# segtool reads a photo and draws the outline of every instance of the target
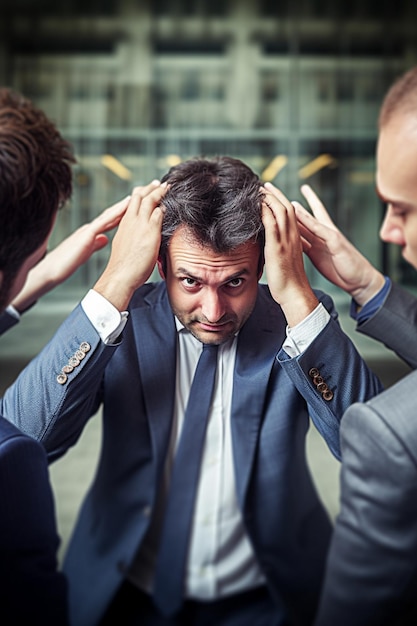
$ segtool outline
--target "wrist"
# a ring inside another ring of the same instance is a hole
[[[376,269],[372,274],[366,284],[354,289],[355,290],[350,291],[350,295],[360,308],[362,307],[368,302],[376,295],[378,294],[383,287],[385,283],[385,278],[383,274]]]
[[[122,281],[116,276],[103,275],[96,283],[93,288],[93,289],[102,296],[116,308],[120,312],[127,310],[129,304],[135,290],[136,290],[136,286],[130,286]]]
[[[280,304],[288,325],[291,328],[295,327],[310,315],[315,310],[319,303],[319,301],[313,292],[309,294],[303,294],[303,297],[298,298],[294,297],[287,302]]]

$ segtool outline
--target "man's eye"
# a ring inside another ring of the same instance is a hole
[[[233,279],[228,283],[230,287],[234,288],[242,285],[243,279],[241,278],[237,278]]]
[[[184,286],[188,287],[192,287],[196,285],[197,283],[195,280],[189,277],[185,277],[181,279]]]

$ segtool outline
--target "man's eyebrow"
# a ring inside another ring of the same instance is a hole
[[[186,276],[198,282],[203,282],[203,278],[193,274],[187,269],[182,267],[178,267],[176,271],[177,275],[181,274]],[[246,268],[242,268],[244,269],[240,270],[229,276],[223,281],[225,283],[240,277],[243,275],[249,274],[249,270]]]
[[[413,207],[412,203],[403,202],[399,200],[391,199],[391,200],[383,196],[383,194],[377,189],[379,188],[375,188],[376,193],[379,198],[382,202],[386,204],[390,204],[403,209],[409,209]]]
[[[384,203],[391,203],[391,201],[382,194],[378,188],[379,187],[375,187],[375,190],[376,194],[380,200]]]
[[[190,271],[185,268],[181,267],[178,267],[176,270],[176,275],[185,275],[190,278],[199,282],[203,279],[202,278],[192,274]]]

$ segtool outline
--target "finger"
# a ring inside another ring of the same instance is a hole
[[[148,195],[150,193],[155,189],[161,186],[161,182],[157,179],[154,179],[149,183],[145,185],[139,186],[135,186],[132,191],[136,191],[139,193],[144,197]]]
[[[303,205],[297,201],[292,201],[291,203],[296,211],[296,212],[301,214],[305,214],[311,217],[311,215]]]
[[[264,186],[266,190],[279,200],[282,205],[288,209],[291,210],[291,203],[282,191],[269,182],[267,182]]]
[[[318,223],[315,217],[302,205],[297,201],[292,201],[292,203],[298,223],[305,226],[305,227],[310,229]]]
[[[303,242],[308,242],[309,246],[308,247],[309,250],[317,241],[323,241],[323,239],[321,238],[309,228],[307,228],[304,224],[299,221],[298,223],[298,227],[301,239],[302,238],[304,251],[306,251],[306,247]]]
[[[133,188],[128,207],[126,212],[133,214],[137,214],[141,207],[143,200],[151,195],[153,191],[160,189],[163,185],[156,179],[147,185],[143,186],[137,186]]]
[[[302,185],[301,192],[306,199],[314,215],[319,221],[328,226],[334,226],[334,223],[331,219],[324,205],[316,194],[309,185]]]
[[[268,230],[273,227],[276,228],[277,225],[276,222],[275,216],[272,209],[269,204],[265,200],[262,204],[262,211],[261,218],[262,216],[262,221],[266,230]]]
[[[294,235],[298,237],[298,224],[293,205],[278,189],[274,189],[277,193],[266,191],[266,198],[275,217],[278,229],[282,235],[285,233],[287,237]]]
[[[303,252],[307,254],[311,250],[312,246],[312,245],[304,236],[300,234],[301,243],[302,243]]]
[[[324,240],[326,239],[330,232],[337,232],[337,229],[332,222],[325,224],[309,213],[301,204],[294,200],[293,204],[299,228],[303,227],[313,235]]]
[[[106,235],[102,234],[98,234],[95,238],[93,244],[93,253],[103,248],[108,244],[109,240],[109,239]]]
[[[159,221],[162,217],[164,213],[165,209],[161,202],[166,192],[168,187],[168,183],[162,183],[156,188],[152,190],[144,197],[142,199],[140,210],[142,215],[149,220],[153,216]]]
[[[286,209],[274,195],[266,192],[262,206],[262,217],[266,232],[275,232],[277,237],[279,238],[281,234],[286,231],[286,220],[284,216],[286,215]]]

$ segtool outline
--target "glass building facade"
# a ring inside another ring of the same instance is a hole
[[[402,260],[399,251],[381,243],[377,233],[385,210],[375,192],[375,148],[378,112],[383,96],[394,78],[417,62],[417,21],[412,1],[354,0],[346,4],[329,0],[221,0],[94,0],[3,0],[0,27],[0,82],[22,92],[44,109],[75,148],[74,193],[70,205],[61,212],[51,242],[53,246],[78,226],[130,192],[132,187],[162,176],[171,165],[193,156],[226,154],[243,159],[263,178],[279,186],[289,198],[301,200],[300,185],[307,181],[322,198],[338,226],[372,262],[405,286],[417,287],[415,275]],[[103,268],[110,250],[103,249],[75,274],[59,293],[85,292]],[[313,285],[334,291],[309,265]]]

